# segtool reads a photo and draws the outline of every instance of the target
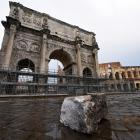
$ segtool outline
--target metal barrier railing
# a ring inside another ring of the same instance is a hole
[[[62,94],[75,95],[85,94],[88,92],[97,92],[101,91],[104,87],[100,84],[100,79],[95,78],[91,77],[80,77],[73,75],[69,75],[61,76],[57,74],[43,74],[31,72],[16,71],[6,70],[0,70],[0,95],[19,95],[24,94],[28,95],[45,94]]]

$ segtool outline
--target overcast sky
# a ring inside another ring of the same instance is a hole
[[[136,65],[140,66],[140,0],[13,0],[19,2],[23,5],[38,11],[46,13],[56,18],[90,31],[92,31],[96,34],[96,38],[100,49],[99,52],[99,63],[109,62],[114,61],[120,61],[124,65]],[[9,5],[8,0],[1,0],[0,15],[0,20],[5,20],[5,16],[9,15]],[[2,41],[3,35],[3,28],[0,24],[0,41]]]

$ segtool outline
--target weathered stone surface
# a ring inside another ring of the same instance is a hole
[[[65,98],[61,108],[60,122],[74,130],[78,131],[79,132],[90,134],[97,131],[98,125],[98,124],[101,120],[101,119],[105,118],[105,117],[107,113],[107,107],[105,94],[101,93],[94,94],[82,96],[72,97],[69,97]]]

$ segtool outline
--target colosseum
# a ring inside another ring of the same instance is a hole
[[[108,91],[139,91],[140,89],[140,66],[122,66],[120,62],[111,62],[109,63],[105,63],[99,64],[100,76],[102,78],[107,78],[107,80],[105,80],[103,84],[105,85],[105,89]]]

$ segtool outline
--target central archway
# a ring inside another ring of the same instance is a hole
[[[60,61],[63,65],[63,70],[65,75],[72,75],[73,73],[73,68],[72,67],[73,63],[72,58],[68,52],[62,49],[58,49],[53,51],[52,51],[49,57],[50,60],[53,59]]]

